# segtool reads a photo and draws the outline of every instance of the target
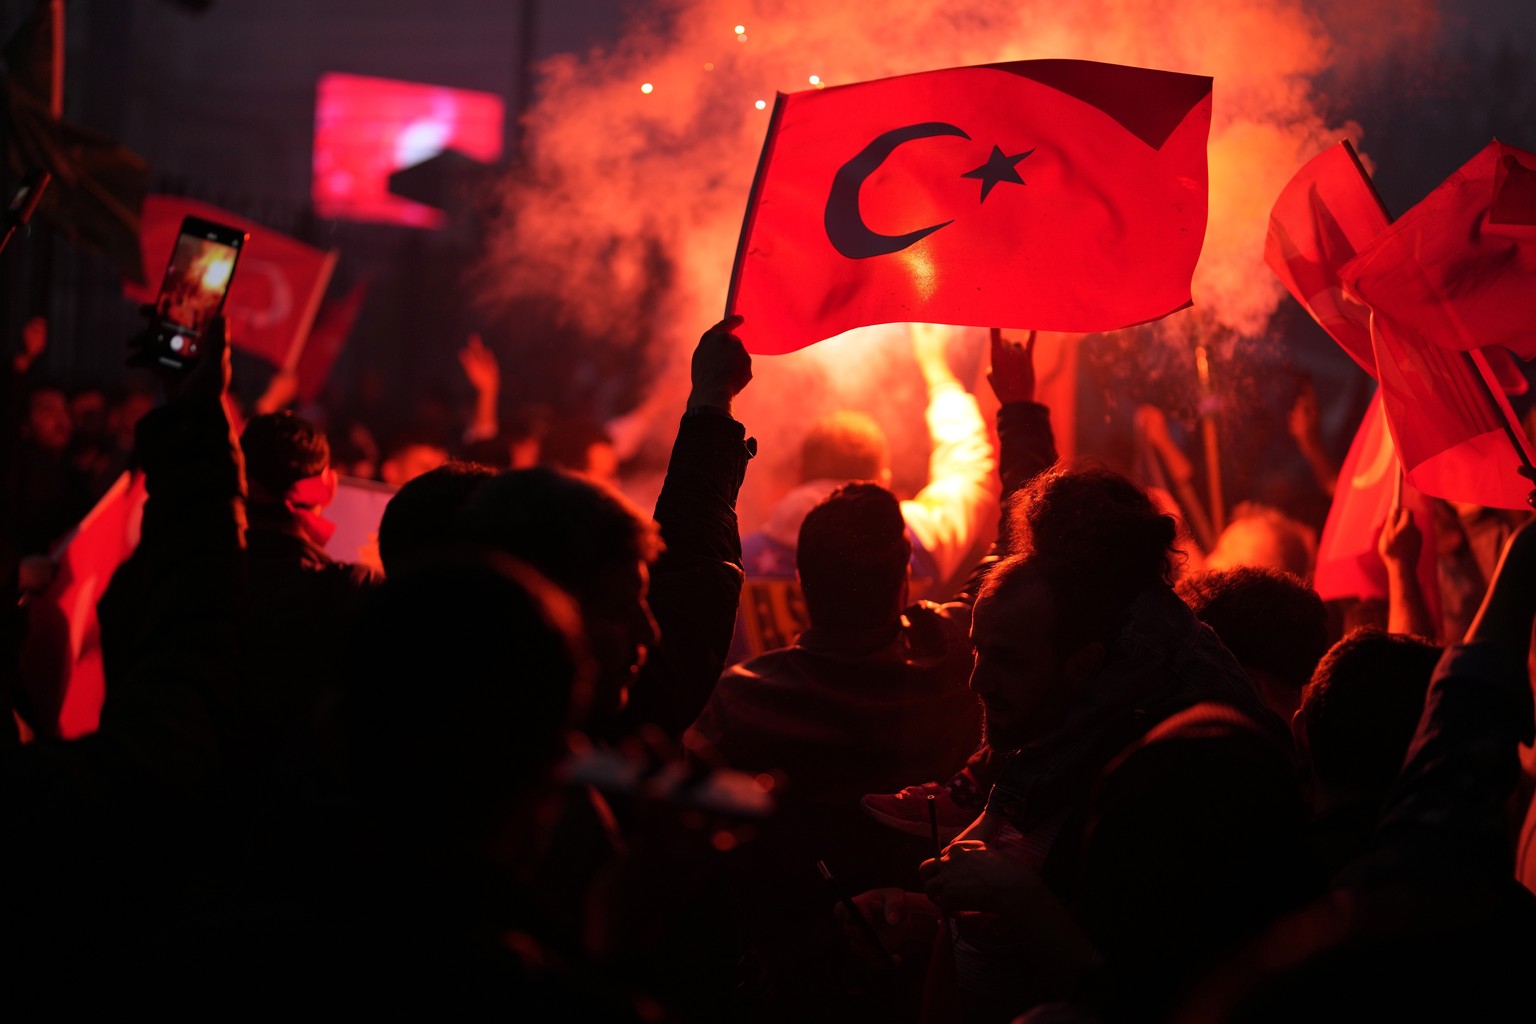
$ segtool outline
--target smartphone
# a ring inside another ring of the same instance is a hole
[[[190,216],[184,219],[175,242],[155,305],[155,320],[148,343],[149,355],[162,364],[179,369],[188,369],[197,361],[205,332],[212,318],[221,312],[240,254],[249,238],[246,231]]]
[[[877,951],[888,966],[895,967],[899,964],[885,947],[873,925],[852,899],[843,889],[826,864],[824,860],[817,860],[816,865],[822,877],[833,891],[839,901],[863,933],[873,950]]]

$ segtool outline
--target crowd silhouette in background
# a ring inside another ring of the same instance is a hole
[[[12,590],[5,625],[0,972],[13,1007],[225,1013],[305,1007],[604,1021],[1172,1022],[1193,1024],[1320,1019],[1493,1019],[1528,1003],[1536,946],[1536,723],[1529,670],[1536,605],[1536,531],[1528,514],[1439,503],[1435,524],[1392,515],[1377,548],[1395,584],[1389,601],[1324,601],[1311,586],[1318,530],[1267,504],[1241,506],[1208,552],[1195,543],[1175,496],[1090,458],[1059,459],[1049,409],[1037,401],[1033,343],[992,334],[986,396],[971,395],[949,366],[945,331],[912,325],[931,447],[928,480],[906,501],[892,491],[888,442],[867,415],[847,409],[807,432],[800,477],[760,530],[743,539],[735,504],[762,438],[732,413],[753,372],[731,317],[702,333],[659,497],[645,510],[624,494],[619,442],[603,425],[535,411],[503,422],[496,357],[473,336],[458,355],[475,400],[467,410],[428,406],[388,435],[365,387],[322,420],[292,411],[281,379],[247,407],[233,399],[222,321],[191,372],[162,374],[160,391],[72,392],[37,379],[48,325],[32,320],[7,361],[4,564]],[[142,472],[148,493],[138,545],[99,595],[105,698],[95,732],[61,739],[19,657],[57,545],[125,469]],[[381,572],[327,554],[338,474],[396,485],[377,529]],[[1290,432],[1323,493],[1342,486],[1319,438],[1316,396],[1301,395]],[[1428,542],[1439,552],[1441,592],[1416,592],[1412,568]]]

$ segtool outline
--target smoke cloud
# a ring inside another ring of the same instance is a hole
[[[491,231],[484,299],[493,309],[532,296],[555,300],[570,323],[595,335],[632,330],[637,309],[650,310],[656,395],[661,396],[655,433],[669,439],[686,385],[687,357],[694,341],[722,312],[741,221],[775,93],[833,85],[950,66],[1044,58],[1080,58],[1212,76],[1215,113],[1210,138],[1210,222],[1193,289],[1197,309],[1231,335],[1250,337],[1262,333],[1283,292],[1261,259],[1268,213],[1275,197],[1301,162],[1344,137],[1360,143],[1359,126],[1327,122],[1312,83],[1340,59],[1327,19],[1297,0],[1086,0],[1074,4],[1036,0],[901,0],[845,5],[816,0],[673,0],[652,5],[614,48],[558,57],[543,65],[540,98],[528,115],[526,167],[502,185],[506,215]],[[920,416],[922,388],[900,328],[868,328],[792,355],[756,359],[756,381],[742,399],[742,416],[765,447],[744,495],[744,524],[751,527],[754,494],[784,485],[804,425],[819,412],[844,404],[867,408],[891,428],[894,451],[918,454],[897,472],[920,482],[926,451]],[[1380,38],[1396,40],[1433,30],[1433,18],[1417,3],[1413,19],[1392,21]],[[1343,29],[1356,40],[1371,36],[1367,5],[1350,5]],[[957,332],[957,363],[979,354],[980,332]],[[658,252],[671,269],[663,288],[655,288]],[[1392,5],[1381,5],[1377,21],[1393,20]]]

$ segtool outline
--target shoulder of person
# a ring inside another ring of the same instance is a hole
[[[937,660],[964,654],[969,657],[970,605],[958,602],[941,603],[921,599],[903,609],[904,630],[911,657],[916,660]]]
[[[1183,709],[1156,723],[1110,762],[1101,777],[1100,796],[1150,807],[1175,805],[1236,808],[1287,807],[1300,799],[1291,751],[1283,749],[1264,728],[1236,708],[1209,700]]]

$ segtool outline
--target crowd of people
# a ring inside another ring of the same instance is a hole
[[[0,960],[12,1005],[221,1013],[300,1006],[631,1022],[883,1021],[938,1024],[1148,1021],[1199,1024],[1434,1015],[1494,1019],[1525,1003],[1536,946],[1536,721],[1530,671],[1536,604],[1536,530],[1527,514],[1445,505],[1456,532],[1394,513],[1377,547],[1394,586],[1385,602],[1325,602],[1311,586],[1316,534],[1269,506],[1242,510],[1208,552],[1195,543],[1173,496],[1088,458],[1059,458],[1049,408],[1037,401],[1033,344],[993,333],[987,378],[994,422],[948,366],[944,333],[912,325],[932,448],[926,485],[905,501],[892,491],[888,445],[870,417],[844,410],[808,432],[798,486],[744,539],[735,506],[759,442],[732,409],[753,371],[730,317],[702,333],[656,507],[643,511],[616,485],[612,437],[595,428],[549,432],[497,423],[495,358],[474,338],[459,355],[476,402],[452,441],[411,438],[368,452],[362,422],[296,414],[280,382],[252,404],[234,401],[222,321],[194,369],[111,403],[28,380],[47,339],[34,324],[11,365],[5,551],[16,599],[7,603],[0,772],[4,819]],[[98,599],[106,697],[94,732],[62,739],[19,659],[50,550],[124,468],[142,474],[147,493],[138,543]],[[381,573],[326,553],[338,471],[396,484],[377,528]],[[1298,406],[1296,433],[1325,488],[1344,486],[1315,443],[1316,407]],[[1413,570],[1424,543],[1439,543],[1446,591],[1427,602]]]

